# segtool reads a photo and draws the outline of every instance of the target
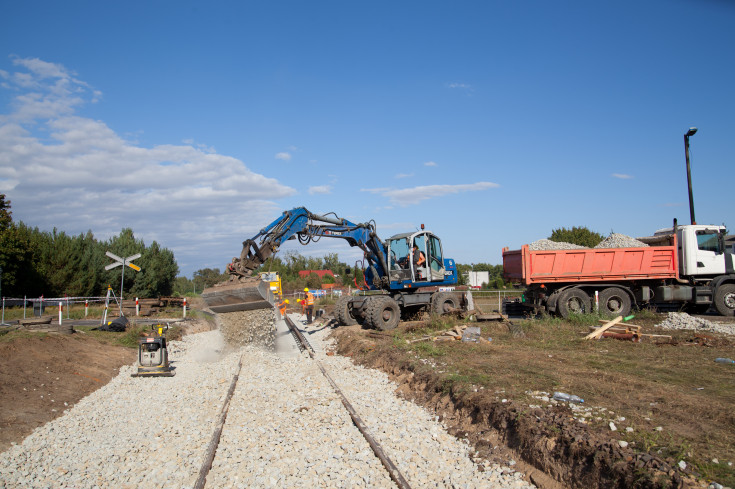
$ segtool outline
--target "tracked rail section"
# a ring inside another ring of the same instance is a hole
[[[367,426],[360,417],[347,398],[320,362],[316,360],[314,350],[290,318],[286,314],[285,318],[287,324],[294,335],[308,352],[310,356],[316,363],[322,373],[340,398],[343,405],[347,410],[355,425],[362,434],[375,454],[389,473],[392,480],[402,489],[409,489],[410,486],[397,468],[371,434]]]
[[[285,320],[301,351],[307,351],[310,356],[335,392],[348,413],[354,424],[368,443],[371,449],[388,473],[390,477],[400,489],[410,489],[410,486],[397,467],[386,454],[381,446],[372,435],[368,427],[339,387],[329,374],[323,365],[316,359],[314,349],[289,317],[285,315]],[[228,413],[231,400],[236,388],[242,366],[242,357],[233,377],[217,422],[216,427],[206,452],[205,459],[200,469],[194,489],[202,489],[206,486],[207,476],[212,468]]]

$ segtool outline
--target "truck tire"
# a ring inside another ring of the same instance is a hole
[[[432,297],[431,304],[431,311],[433,314],[440,315],[445,314],[451,310],[460,307],[460,302],[459,298],[456,294],[449,292],[439,292]]]
[[[557,304],[557,310],[562,317],[566,319],[572,314],[585,314],[591,312],[591,304],[590,297],[582,289],[576,288],[564,290],[559,297]]]
[[[350,300],[350,296],[345,296],[339,298],[336,302],[334,308],[334,314],[340,325],[347,326],[357,324],[357,320],[351,315],[349,305]]]
[[[720,314],[724,316],[735,316],[735,284],[728,284],[719,285],[716,290],[714,299],[715,307]]]
[[[599,312],[604,315],[619,316],[625,317],[629,315],[631,310],[631,300],[626,291],[618,287],[610,287],[601,291],[599,295]]]
[[[393,298],[385,296],[372,297],[367,305],[366,318],[367,325],[374,328],[382,331],[395,329],[399,324],[401,312],[399,304]]]

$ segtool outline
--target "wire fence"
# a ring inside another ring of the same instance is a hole
[[[500,290],[473,290],[472,294],[475,307],[484,313],[489,313],[495,311],[502,312],[502,301],[505,299],[519,299],[524,295],[524,290],[506,289]]]

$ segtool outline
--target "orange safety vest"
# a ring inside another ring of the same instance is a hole
[[[307,292],[306,295],[306,305],[309,306],[313,306],[314,304],[314,296],[311,292]]]
[[[284,302],[280,302],[277,307],[282,315],[285,315],[288,304]]]

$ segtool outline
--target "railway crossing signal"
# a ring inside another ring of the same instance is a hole
[[[129,267],[136,271],[140,271],[142,269],[140,267],[132,263],[132,261],[143,256],[139,253],[135,254],[125,258],[122,258],[108,251],[107,250],[106,255],[116,261],[114,263],[110,264],[105,267],[105,270],[110,270],[119,266],[122,266],[121,286],[120,293],[120,303],[122,306],[123,294],[123,290],[124,276],[125,266]]]

